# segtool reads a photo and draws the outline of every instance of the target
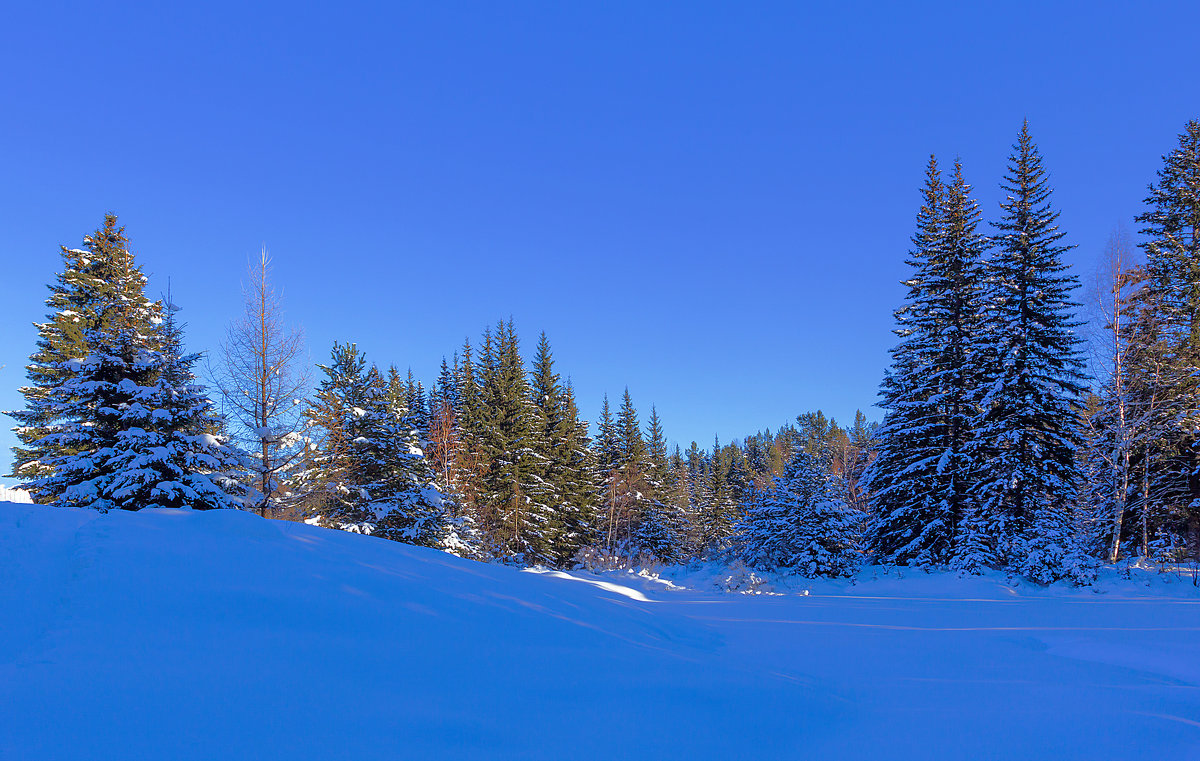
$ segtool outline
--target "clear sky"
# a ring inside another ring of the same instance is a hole
[[[987,215],[994,217],[1005,156],[1026,116],[1044,155],[1080,275],[1087,278],[1113,226],[1131,221],[1164,154],[1189,118],[1200,118],[1199,3],[735,3],[599,2],[248,3],[20,3],[7,6],[0,57],[5,72],[0,127],[4,156],[0,198],[0,408],[19,406],[23,370],[62,242],[73,246],[110,211],[119,213],[156,293],[171,281],[195,350],[213,347],[240,305],[246,261],[265,243],[273,255],[289,318],[303,327],[312,360],[323,360],[334,340],[356,340],[371,360],[434,377],[441,359],[499,317],[514,317],[528,352],[546,329],[562,372],[574,379],[584,413],[594,421],[602,394],[630,389],[644,417],[656,403],[673,442],[728,440],[820,407],[843,422],[872,406],[893,336],[889,333],[926,158],[961,159]],[[0,447],[15,443],[5,424]]]

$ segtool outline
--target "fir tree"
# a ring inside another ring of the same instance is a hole
[[[85,353],[54,363],[53,372],[38,376],[47,381],[26,397],[31,403],[23,420],[42,424],[20,432],[39,456],[35,470],[43,475],[29,483],[31,492],[42,502],[107,511],[113,508],[140,509],[153,494],[154,504],[179,504],[172,486],[161,486],[173,467],[188,459],[188,451],[148,460],[146,448],[163,428],[169,438],[171,428],[184,421],[174,418],[179,409],[162,408],[171,392],[159,381],[168,362],[163,350],[161,305],[144,297],[145,277],[128,250],[123,228],[116,228],[116,217],[108,215],[103,229],[85,240],[89,255],[78,255],[74,261],[88,270],[90,300],[83,308],[79,341],[49,345],[41,356],[68,349]],[[198,479],[195,483],[212,506],[224,506],[228,500],[219,489],[205,489]],[[33,439],[33,430],[44,434]]]
[[[152,507],[208,509],[240,507],[240,502],[231,495],[242,490],[238,480],[243,458],[229,446],[211,400],[191,369],[200,355],[183,353],[183,326],[176,320],[177,307],[168,301],[164,318],[154,331],[158,351],[141,351],[141,372],[135,371],[122,385],[130,386],[139,374],[144,380],[131,396],[133,400],[122,416],[122,430],[110,450],[95,458],[96,469],[115,473],[101,488],[113,506],[128,509]]]
[[[857,565],[857,531],[852,512],[838,494],[838,488],[825,468],[803,448],[798,448],[781,476],[776,478],[771,488],[758,496],[738,526],[737,547],[739,553],[749,565],[766,570],[787,569],[809,576],[847,576]]]
[[[1078,283],[1062,260],[1069,247],[1060,243],[1065,234],[1056,225],[1059,213],[1051,207],[1047,172],[1024,123],[1002,187],[1009,197],[1002,203],[988,285],[988,320],[984,327],[988,372],[983,381],[982,411],[975,425],[986,469],[977,492],[1003,558],[1034,579],[1047,580],[1068,574],[1072,562],[1070,499],[1080,479],[1075,454],[1080,444],[1078,405],[1084,379],[1072,294]]]
[[[20,389],[26,403],[24,409],[8,412],[19,424],[14,430],[21,444],[14,448],[13,477],[27,481],[53,475],[49,460],[58,461],[79,451],[65,439],[66,429],[78,422],[63,416],[62,404],[50,399],[60,395],[61,385],[71,381],[74,374],[68,362],[89,356],[87,333],[101,327],[102,314],[113,297],[114,274],[120,263],[130,256],[124,227],[118,227],[116,215],[106,214],[103,226],[84,238],[82,249],[61,248],[62,269],[49,289],[47,322],[37,323],[38,341],[26,370],[30,384]],[[37,501],[53,501],[55,495],[32,490]]]
[[[877,434],[877,457],[863,477],[864,485],[872,494],[874,516],[869,534],[870,550],[879,561],[905,564],[940,565],[954,561],[965,567],[989,562],[987,551],[976,543],[987,538],[971,495],[976,476],[973,456],[975,431],[971,424],[976,410],[981,357],[977,345],[981,280],[980,258],[987,242],[976,230],[979,214],[956,162],[953,184],[944,186],[934,158],[930,158],[909,263],[915,272],[907,282],[907,301],[896,313],[898,344],[892,351],[892,364],[881,387],[882,406],[889,411]],[[969,558],[959,554],[969,543],[972,548]]]

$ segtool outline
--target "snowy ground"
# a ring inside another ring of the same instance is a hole
[[[20,489],[6,487],[0,484],[0,502],[31,503],[32,500],[28,492]]]
[[[1200,758],[1200,593],[1181,580],[1109,581],[1100,591],[1014,587],[1001,578],[967,579],[918,574],[899,579],[868,570],[860,582],[768,582],[779,594],[745,595],[683,590],[644,576],[519,572],[366,537],[231,512],[152,511],[106,515],[0,504],[0,759],[436,758],[507,759],[745,759],[749,758],[1076,759],[1121,756]]]

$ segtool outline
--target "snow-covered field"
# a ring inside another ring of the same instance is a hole
[[[711,759],[1086,759],[1123,757],[1200,758],[1200,593],[1188,582],[1166,579],[1108,581],[1096,591],[1013,586],[1001,578],[973,579],[866,571],[859,582],[770,583],[779,594],[746,595],[684,590],[642,576],[519,572],[367,537],[228,511],[152,511],[102,514],[3,503],[0,507],[0,759]]]

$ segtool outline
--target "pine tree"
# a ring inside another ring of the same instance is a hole
[[[847,576],[856,568],[858,556],[856,524],[851,511],[838,494],[838,488],[826,468],[803,448],[798,447],[782,476],[775,479],[772,488],[760,494],[738,526],[736,543],[739,553],[749,565],[766,570],[788,569],[809,576]]]
[[[978,488],[978,497],[999,543],[1001,557],[1035,580],[1057,579],[1071,572],[1074,557],[1069,503],[1080,477],[1075,455],[1081,441],[1078,403],[1084,380],[1072,294],[1078,283],[1062,260],[1069,247],[1060,243],[1065,234],[1056,225],[1059,213],[1051,207],[1047,172],[1024,123],[1002,187],[1009,194],[996,227],[996,250],[989,267],[986,375],[980,416],[975,425],[982,443],[980,460],[988,465]]]

